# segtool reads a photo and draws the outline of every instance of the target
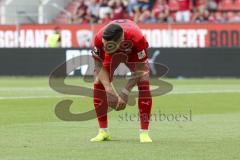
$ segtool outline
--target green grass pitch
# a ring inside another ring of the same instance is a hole
[[[0,160],[98,160],[127,160],[160,160],[237,160],[240,156],[240,79],[194,79],[184,80],[165,79],[174,86],[174,90],[170,93],[166,95],[153,98],[153,108],[152,113],[158,115],[159,112],[169,115],[185,114],[185,116],[190,116],[191,110],[191,119],[169,121],[156,119],[152,121],[150,134],[153,140],[151,144],[139,144],[138,129],[139,123],[136,117],[126,119],[126,114],[131,115],[137,114],[137,107],[129,107],[125,110],[121,112],[111,112],[109,115],[109,127],[114,140],[109,142],[92,143],[88,140],[97,134],[97,123],[96,119],[84,122],[65,122],[60,120],[55,116],[54,109],[56,104],[61,100],[66,99],[70,99],[74,100],[71,110],[76,113],[90,110],[93,106],[92,99],[83,97],[63,95],[55,92],[48,87],[48,78],[2,77],[0,79]],[[79,78],[69,78],[66,82],[70,84],[90,86],[92,84],[86,84]]]

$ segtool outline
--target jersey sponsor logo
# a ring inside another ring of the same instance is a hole
[[[138,57],[140,60],[146,57],[146,54],[144,50],[142,51],[137,53]]]

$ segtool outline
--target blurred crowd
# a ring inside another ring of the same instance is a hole
[[[72,5],[71,12],[71,23],[77,24],[96,23],[104,23],[115,19],[119,19],[126,18],[131,19],[138,23],[170,23],[174,22],[185,23],[185,22],[202,23],[208,22],[213,23],[221,23],[240,22],[240,0],[87,0],[75,0],[69,5]]]

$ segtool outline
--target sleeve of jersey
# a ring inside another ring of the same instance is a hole
[[[94,40],[94,43],[92,51],[91,50],[92,56],[93,58],[99,61],[103,61],[104,59],[104,51],[102,49],[102,43],[100,39],[99,39],[97,35]]]
[[[142,37],[138,42],[137,40],[136,44],[133,49],[134,55],[133,53],[134,57],[133,58],[135,61],[142,62],[146,61],[148,58],[148,51],[147,51],[149,46],[147,41],[146,41],[145,37]]]

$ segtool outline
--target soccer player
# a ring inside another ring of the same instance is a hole
[[[139,94],[138,101],[138,105],[140,117],[140,142],[152,142],[148,132],[149,126],[149,122],[152,105],[152,99],[149,86],[149,80],[148,55],[147,53],[148,43],[145,38],[142,34],[140,29],[133,21],[125,19],[115,20],[111,22],[101,29],[96,35],[94,39],[94,48],[92,52],[95,64],[95,68],[94,97],[94,104],[99,125],[99,132],[97,136],[91,139],[92,142],[110,140],[112,139],[108,130],[108,122],[107,115],[108,107],[112,107],[117,110],[121,110],[125,109],[128,100],[128,96],[134,86],[138,85]],[[121,59],[125,60],[123,61],[129,69],[131,71],[132,75],[125,87],[121,91],[119,94],[114,91],[112,84],[114,71],[121,62]]]

